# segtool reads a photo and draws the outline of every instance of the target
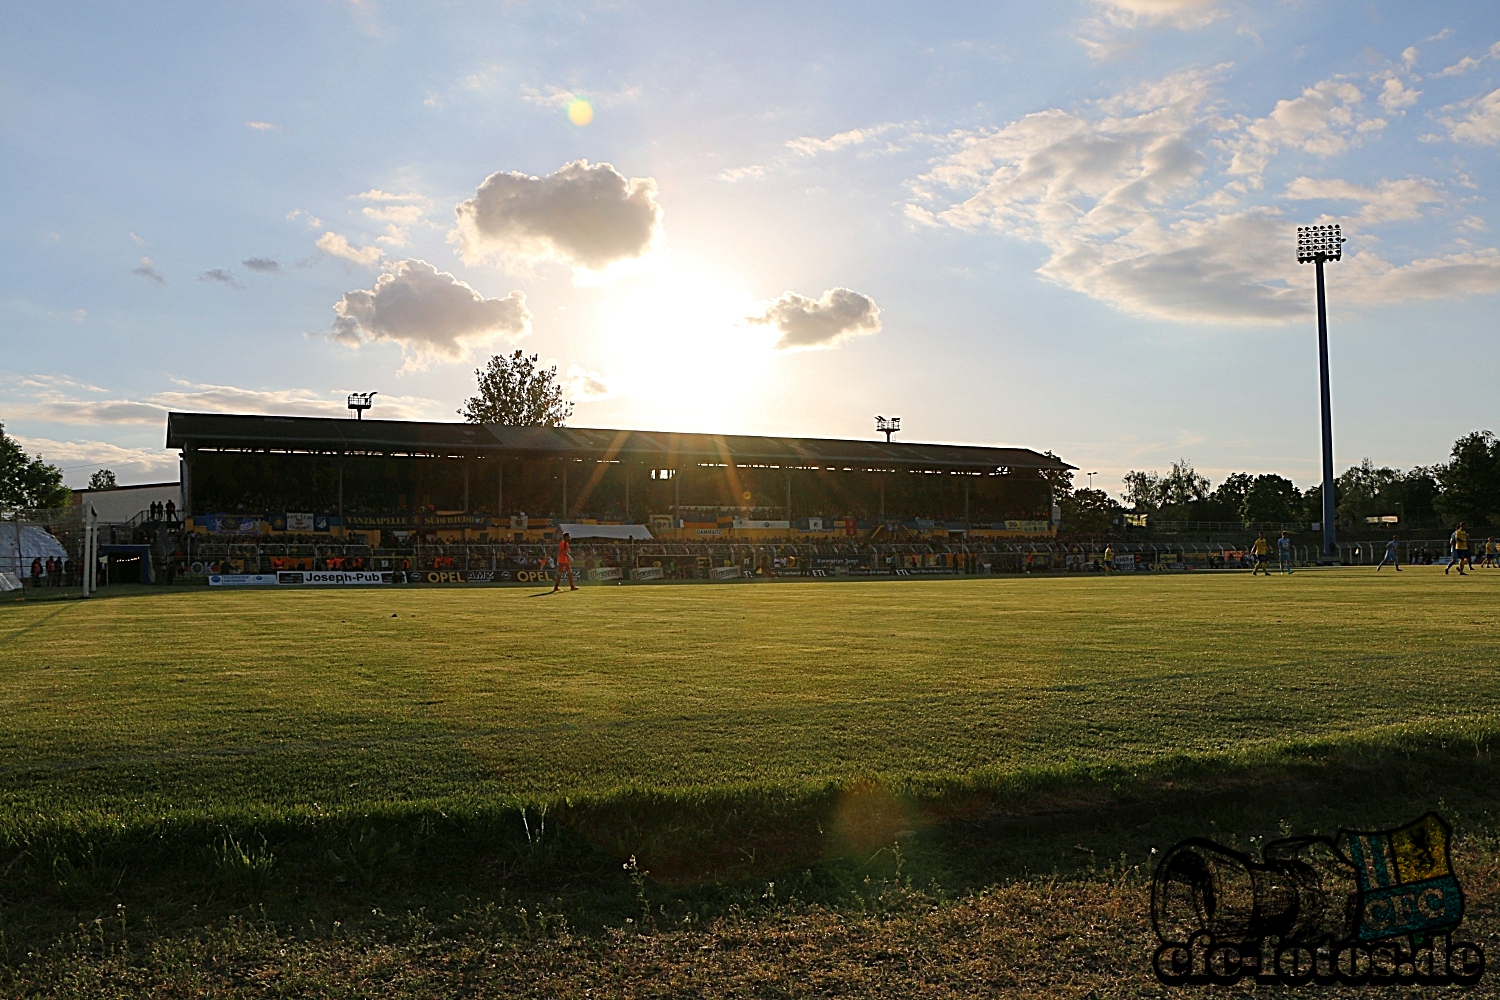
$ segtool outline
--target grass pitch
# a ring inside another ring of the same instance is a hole
[[[386,914],[426,907],[485,939],[534,935],[539,913],[570,928],[693,926],[752,911],[773,922],[802,906],[860,918],[1011,883],[1023,894],[1036,878],[1116,879],[1100,898],[1119,908],[1156,846],[1195,832],[1235,837],[1402,821],[1439,806],[1467,833],[1471,861],[1492,874],[1500,780],[1488,750],[1500,723],[1500,572],[1460,579],[1420,566],[1399,574],[1347,568],[1257,579],[1242,574],[686,586],[598,586],[559,596],[519,589],[157,591],[85,601],[0,604],[0,968],[20,969],[8,983],[59,995],[81,947],[106,969],[142,931],[123,914],[147,915],[158,943],[204,932],[253,963],[287,949],[286,928],[307,927],[301,947],[347,969],[348,945],[326,945],[333,921],[376,935],[360,955],[394,947]],[[150,975],[163,982],[197,962],[185,944]],[[50,940],[72,942],[39,965],[17,956]],[[256,935],[221,938],[251,911],[262,921]],[[119,931],[86,922],[121,907]]]
[[[241,810],[470,796],[546,798],[622,789],[798,782],[857,776],[941,776],[1064,765],[1124,765],[1395,726],[1493,722],[1500,711],[1500,572],[1460,580],[1429,568],[1400,574],[1345,570],[1255,580],[1243,575],[708,586],[592,587],[561,596],[514,589],[166,593],[79,603],[9,605],[0,616],[0,817],[45,807],[53,815],[106,812],[122,819],[177,810]]]

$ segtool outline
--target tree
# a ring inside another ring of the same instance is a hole
[[[45,463],[40,455],[32,459],[15,440],[5,435],[3,424],[0,424],[0,508],[51,508],[66,507],[72,505],[72,493],[63,483],[62,471],[55,466]]]
[[[1290,523],[1302,520],[1303,498],[1295,484],[1289,480],[1275,474],[1264,474],[1254,478],[1239,511],[1244,522],[1257,522]]]
[[[1229,476],[1203,500],[1193,505],[1194,515],[1190,520],[1218,522],[1236,522],[1241,520],[1244,501],[1252,486],[1254,477],[1246,473],[1234,473]]]
[[[1454,443],[1450,462],[1434,470],[1443,490],[1434,502],[1434,508],[1450,522],[1466,521],[1472,524],[1484,524],[1491,520],[1500,520],[1500,441],[1488,430],[1469,434]]]
[[[118,488],[116,477],[112,470],[106,469],[98,469],[90,478],[89,489],[94,490],[109,490]]]
[[[485,369],[475,369],[479,393],[468,399],[459,413],[469,422],[521,426],[560,426],[572,415],[573,403],[564,398],[563,389],[558,380],[556,366],[544,369],[537,366],[538,355],[525,356],[520,349],[510,355],[492,356]]]
[[[1063,527],[1073,534],[1102,534],[1112,530],[1125,509],[1104,491],[1090,488],[1081,488],[1062,498],[1059,502],[1062,509]]]
[[[1359,465],[1348,468],[1337,480],[1338,505],[1336,514],[1339,524],[1362,524],[1366,517],[1396,514],[1397,488],[1402,478],[1399,470],[1386,467],[1376,468],[1368,457]]]
[[[1211,484],[1207,478],[1196,472],[1188,460],[1182,459],[1173,463],[1168,474],[1162,475],[1154,471],[1146,472],[1131,471],[1123,478],[1126,488],[1125,499],[1131,502],[1137,511],[1153,512],[1165,507],[1182,507],[1207,498]]]

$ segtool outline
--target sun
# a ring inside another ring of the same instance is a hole
[[[567,114],[570,121],[577,126],[587,126],[592,120],[594,116],[594,111],[590,101],[580,97],[576,97],[567,104]]]
[[[684,428],[724,431],[743,415],[744,406],[765,389],[761,379],[774,360],[775,333],[762,326],[747,324],[745,318],[753,313],[758,302],[740,280],[703,268],[667,262],[662,266],[618,286],[599,302],[596,332],[611,370],[618,373],[624,395],[630,396],[644,418],[656,414]]]

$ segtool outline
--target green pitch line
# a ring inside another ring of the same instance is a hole
[[[594,587],[556,597],[518,589],[172,592],[68,604],[0,606],[0,824],[73,815],[160,816],[180,811],[353,805],[471,794],[547,797],[636,786],[663,788],[879,775],[937,776],[1064,764],[1133,764],[1166,755],[1224,753],[1289,739],[1337,736],[1390,725],[1492,721],[1500,716],[1500,572],[1458,580],[1427,567],[1396,574],[1350,569],[1257,580],[1243,575],[1004,579],[780,585]]]

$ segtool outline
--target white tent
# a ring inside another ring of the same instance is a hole
[[[14,522],[0,522],[0,573],[12,573],[19,577],[26,577],[31,575],[31,559],[40,559],[44,568],[50,558],[68,559],[68,549],[63,549],[63,544],[41,529],[31,525],[18,525]],[[21,527],[21,558],[18,562],[15,547],[15,528]]]
[[[605,524],[572,524],[564,523],[559,525],[560,530],[575,539],[588,538],[653,540],[652,535],[645,525]]]

